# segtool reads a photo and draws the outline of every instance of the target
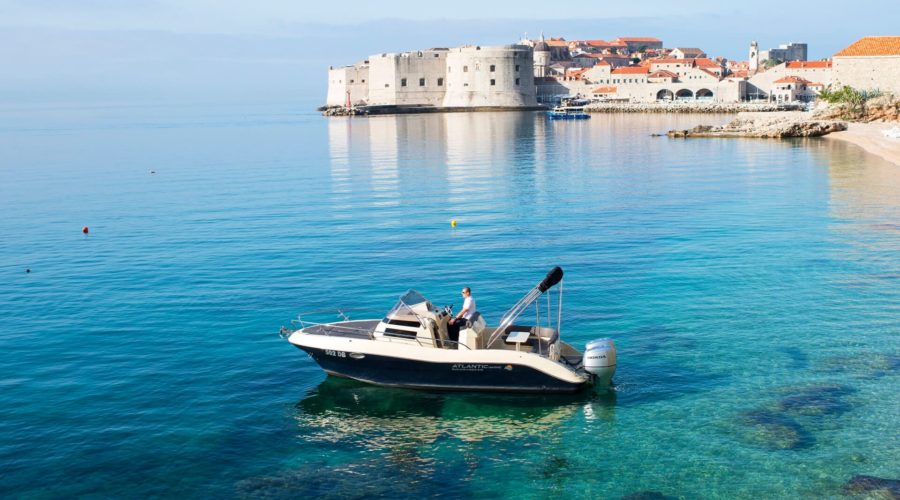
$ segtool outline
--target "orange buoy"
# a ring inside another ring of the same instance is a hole
[[[85,225],[82,229],[83,234],[88,234],[89,232],[89,228],[86,226]]]

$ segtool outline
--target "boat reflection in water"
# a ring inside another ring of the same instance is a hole
[[[495,439],[502,440],[545,436],[555,431],[569,420],[577,418],[611,421],[614,417],[615,391],[599,394],[589,391],[573,395],[522,396],[472,393],[436,393],[373,386],[350,380],[328,377],[296,405],[296,420],[304,439],[314,442],[361,446],[371,451],[384,451],[425,444],[435,444],[444,440],[472,443]]]

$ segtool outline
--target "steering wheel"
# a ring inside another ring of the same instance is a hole
[[[454,306],[451,304],[452,305],[448,305],[444,306],[443,311],[443,313],[449,316],[452,316],[452,311]]]

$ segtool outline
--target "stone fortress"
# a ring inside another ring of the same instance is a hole
[[[737,103],[747,101],[763,101],[788,104],[813,101],[824,88],[849,85],[860,90],[877,90],[900,94],[900,37],[864,37],[828,59],[807,62],[807,44],[801,43],[785,44],[776,49],[761,50],[755,41],[750,43],[747,61],[729,61],[723,57],[709,58],[702,49],[694,47],[665,48],[661,40],[650,37],[621,37],[611,41],[597,40],[567,41],[561,38],[545,39],[543,35],[537,40],[523,39],[512,45],[489,46],[469,45],[453,48],[436,48],[413,52],[377,54],[351,66],[329,68],[326,108],[363,109],[367,112],[410,112],[494,109],[534,109],[541,104],[553,104],[566,95],[596,102],[633,103]]]
[[[329,82],[326,106],[346,106],[389,107],[405,109],[424,108],[442,109],[537,108],[533,70],[533,48],[523,45],[503,45],[499,46],[466,46],[454,48],[437,48],[413,52],[378,54],[351,66],[328,69]]]

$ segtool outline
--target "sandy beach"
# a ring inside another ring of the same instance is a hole
[[[882,131],[899,125],[895,123],[849,123],[847,131],[834,132],[824,136],[826,139],[846,141],[859,146],[868,152],[878,156],[900,167],[900,139],[890,138],[883,135]]]

